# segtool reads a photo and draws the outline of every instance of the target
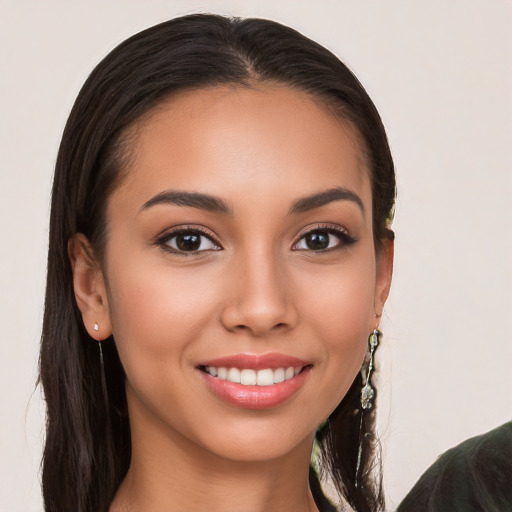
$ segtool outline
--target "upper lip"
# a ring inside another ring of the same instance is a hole
[[[251,354],[242,353],[244,354],[236,354],[201,362],[197,367],[205,367],[207,366],[244,369],[251,369],[256,370],[294,367],[294,368],[307,366],[311,363],[295,357],[279,353]]]

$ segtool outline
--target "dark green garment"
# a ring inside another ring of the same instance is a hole
[[[397,512],[512,512],[512,421],[485,434],[470,439],[444,453],[421,477],[399,506]]]
[[[310,466],[309,477],[309,481],[311,492],[313,496],[314,500],[319,512],[336,512],[336,508],[332,504],[324,495],[317,475],[314,469]]]

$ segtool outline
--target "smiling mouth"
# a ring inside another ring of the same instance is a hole
[[[268,353],[264,354],[236,354],[211,360],[202,361],[196,368],[204,378],[205,383],[209,390],[222,400],[235,407],[247,409],[268,409],[280,406],[286,402],[302,388],[307,380],[313,367],[313,363],[289,355],[277,353]]]
[[[300,374],[305,367],[301,366],[293,366],[274,368],[276,369],[268,368],[258,370],[246,368],[241,369],[234,367],[229,368],[225,367],[205,366],[200,366],[199,369],[211,376],[217,379],[247,386],[270,386],[287,381]]]

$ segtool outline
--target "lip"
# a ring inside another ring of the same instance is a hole
[[[278,353],[269,353],[267,354],[239,354],[202,362],[198,365],[198,369],[209,390],[221,399],[231,405],[246,409],[268,409],[277,407],[285,402],[299,391],[309,375],[312,365],[304,360]],[[210,366],[232,368],[260,370],[270,368],[302,367],[302,371],[297,375],[285,381],[267,386],[244,385],[216,378],[200,369],[205,366]]]
[[[208,366],[232,368],[260,370],[268,368],[293,367],[304,367],[311,363],[294,357],[279,353],[268,353],[264,354],[237,354],[229,356],[201,362],[197,366]]]

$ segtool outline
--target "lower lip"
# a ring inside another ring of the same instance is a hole
[[[249,409],[267,409],[279,406],[285,402],[300,389],[308,375],[312,367],[306,367],[296,376],[286,381],[268,386],[244,385],[217,378],[210,375],[204,372],[201,372],[210,390],[216,395],[229,404],[242,408]]]

